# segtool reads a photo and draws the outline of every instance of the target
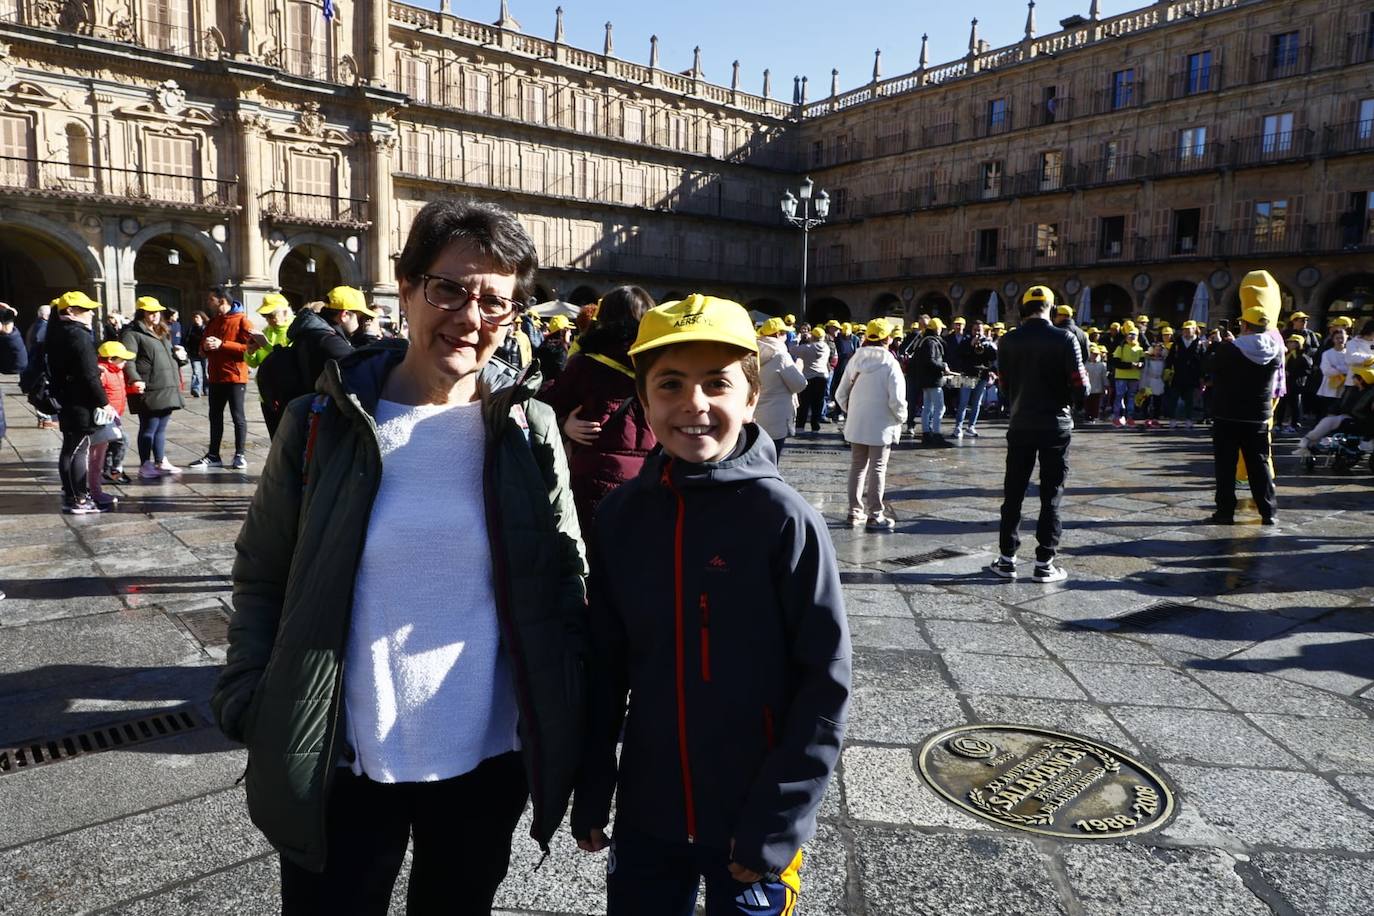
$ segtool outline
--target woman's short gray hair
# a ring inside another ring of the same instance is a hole
[[[513,214],[498,205],[462,199],[446,199],[431,202],[420,211],[412,225],[396,268],[397,279],[413,285],[425,274],[447,245],[456,241],[469,241],[500,270],[515,275],[515,299],[523,303],[532,292],[535,274],[538,268],[538,255],[531,237]]]

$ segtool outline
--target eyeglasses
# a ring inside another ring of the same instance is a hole
[[[501,325],[519,309],[519,302],[493,294],[481,294],[473,292],[450,279],[436,275],[422,274],[424,296],[429,305],[444,311],[454,312],[464,310],[470,302],[476,301],[480,318],[483,322],[493,325]]]

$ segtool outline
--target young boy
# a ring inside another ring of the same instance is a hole
[[[1108,367],[1105,361],[1106,347],[1094,344],[1090,346],[1090,359],[1085,368],[1088,374],[1089,386],[1085,407],[1085,416],[1088,423],[1093,424],[1099,421],[1103,410],[1103,404],[1108,384]]]
[[[116,438],[92,443],[89,448],[88,463],[88,476],[91,498],[102,511],[111,511],[118,504],[115,496],[104,493],[101,484],[102,479],[111,482],[131,482],[122,472],[122,466],[117,466],[117,476],[105,472],[107,452],[117,449],[122,459],[124,444],[120,418],[127,410],[127,395],[123,371],[126,361],[136,356],[118,340],[110,340],[100,345],[97,352],[101,384],[114,417],[110,424],[115,428]],[[98,430],[95,439],[108,434],[102,430]]]
[[[791,914],[800,888],[801,846],[814,835],[816,812],[839,755],[850,686],[850,646],[835,556],[823,519],[779,477],[772,441],[751,421],[759,390],[757,347],[749,314],[735,302],[697,295],[646,312],[632,349],[638,395],[660,446],[637,477],[610,494],[598,509],[589,602],[592,632],[589,741],[572,815],[572,833],[584,851],[608,846],[608,916],[693,913],[700,877],[706,878],[707,914]],[[613,793],[618,791],[614,840],[604,834]],[[619,768],[615,752],[629,693],[630,701]]]

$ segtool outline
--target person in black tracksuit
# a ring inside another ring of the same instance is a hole
[[[1086,366],[1089,359],[1089,342],[1086,332],[1075,323],[1073,309],[1065,305],[1055,307],[1052,322],[1054,326],[1069,333],[1074,339],[1079,349],[1082,363]],[[1074,418],[1083,419],[1086,396],[1086,389],[1082,393],[1075,394],[1072,406]]]
[[[1244,457],[1254,501],[1264,525],[1276,525],[1277,504],[1270,455],[1269,429],[1273,408],[1272,394],[1275,375],[1283,369],[1283,349],[1260,325],[1242,322],[1242,335],[1233,341],[1224,340],[1210,349],[1209,364],[1212,380],[1212,429],[1216,491],[1214,514],[1205,520],[1206,524],[1233,524],[1236,505],[1235,485],[1238,455]]]
[[[1003,578],[1016,578],[1015,556],[1020,544],[1018,530],[1024,496],[1037,460],[1040,464],[1040,489],[1041,509],[1036,532],[1037,542],[1034,581],[1053,582],[1067,578],[1063,569],[1054,564],[1062,529],[1059,511],[1068,470],[1067,455],[1073,425],[1071,406],[1077,393],[1087,391],[1088,380],[1076,340],[1071,334],[1050,324],[1049,311],[1053,304],[1053,292],[1039,286],[1028,289],[1021,303],[1022,323],[999,341],[998,364],[1010,409],[1005,479],[1000,531],[1000,556],[989,568]]]
[[[97,303],[79,293],[67,293],[59,301],[58,314],[49,324],[44,344],[44,352],[52,393],[61,406],[58,417],[62,440],[58,463],[62,492],[62,510],[66,513],[82,514],[98,511],[90,495],[88,461],[90,435],[100,425],[98,413],[108,409],[108,400],[102,387],[92,327]]]
[[[638,476],[610,494],[598,509],[589,605],[594,645],[588,758],[572,809],[572,836],[582,839],[608,822],[612,791],[618,791],[609,886],[610,914],[691,913],[680,901],[695,899],[698,875],[706,877],[709,914],[752,911],[728,908],[735,895],[756,892],[730,878],[725,866],[732,860],[770,878],[746,904],[785,899],[776,882],[799,864],[798,849],[815,834],[817,808],[838,758],[849,692],[850,652],[838,569],[824,519],[779,476],[771,439],[750,423],[731,457],[715,463],[690,464],[657,450]],[[624,746],[617,775],[615,745],[625,719]]]

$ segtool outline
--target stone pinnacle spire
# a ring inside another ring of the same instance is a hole
[[[834,97],[838,95],[839,82],[838,77],[839,70],[837,68],[832,69],[832,73],[831,96]]]
[[[692,68],[692,74],[694,78],[700,79],[703,74],[701,56],[701,48],[697,45],[694,49],[694,56]]]
[[[732,65],[732,72],[731,89],[735,91],[739,90],[740,72],[740,62],[736,59]]]
[[[607,57],[614,56],[613,31],[613,24],[608,21],[605,25],[605,37],[603,55]]]
[[[651,35],[650,42],[651,46],[650,53],[649,67],[652,69],[657,69],[659,65],[659,40],[657,35]]]
[[[923,70],[927,69],[929,65],[929,57],[928,34],[923,34],[919,62],[919,68]]]
[[[970,56],[976,55],[978,52],[979,41],[978,32],[978,18],[973,18],[972,23],[968,49]]]
[[[881,77],[881,49],[876,49],[872,77],[874,82],[878,82]]]
[[[500,28],[515,31],[520,31],[521,27],[519,23],[510,13],[508,0],[501,0],[500,9],[500,14],[496,25]]]
[[[1089,15],[1091,20],[1096,21],[1100,19],[1101,13],[1101,5],[1100,0],[1092,0]]]
[[[560,5],[556,10],[556,23],[554,37],[553,41],[557,44],[564,43],[565,39],[564,22],[564,10]]]
[[[763,73],[763,89],[762,94],[764,98],[769,98],[771,95],[771,74],[769,69],[765,69]]]
[[[1035,38],[1037,32],[1035,14],[1035,0],[1029,0],[1028,7],[1028,13],[1025,30],[1025,37],[1027,40]]]

